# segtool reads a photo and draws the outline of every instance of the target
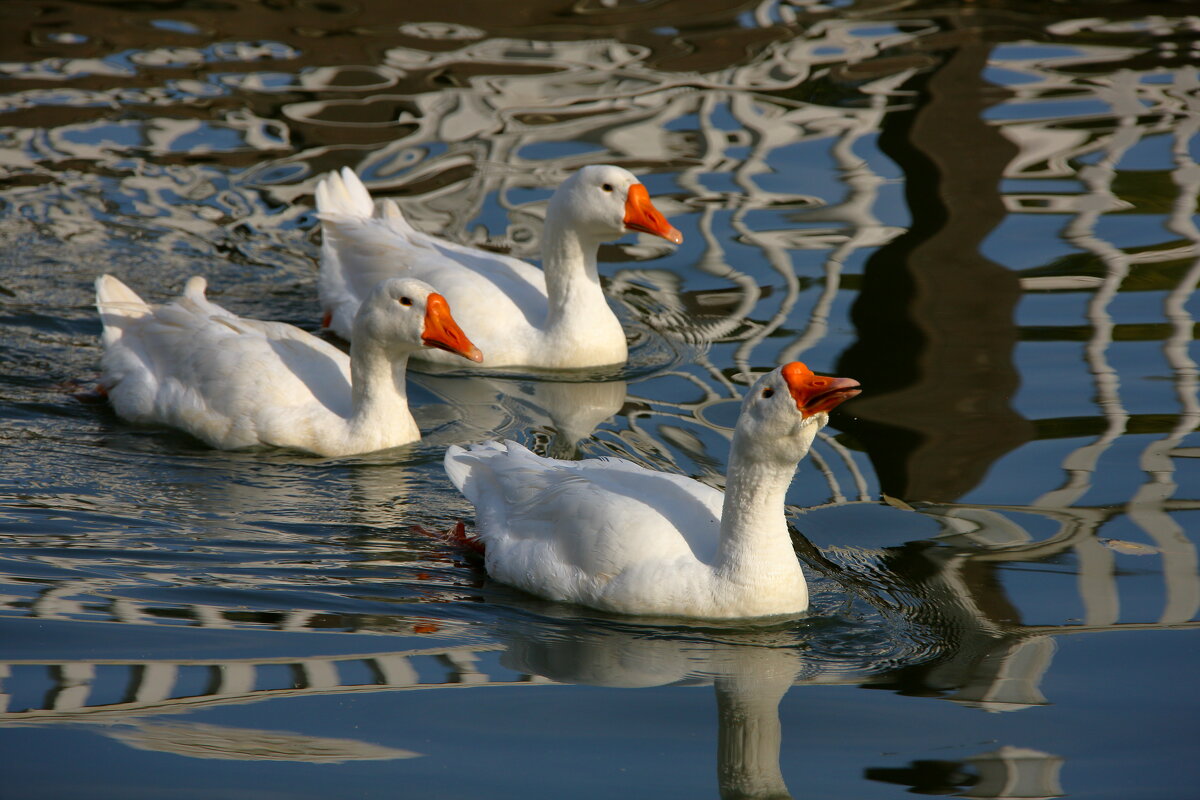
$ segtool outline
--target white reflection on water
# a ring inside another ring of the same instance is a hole
[[[1055,109],[1040,115],[1033,106],[1024,106],[1023,122],[1005,123],[1000,129],[1023,146],[1021,155],[1006,171],[1012,177],[1075,176],[1084,190],[1075,195],[1007,195],[1009,209],[1026,213],[1050,213],[1068,216],[1062,236],[1080,250],[1093,254],[1105,271],[1086,308],[1091,330],[1084,352],[1106,428],[1097,439],[1072,451],[1063,461],[1064,483],[1035,499],[1030,507],[1063,516],[1078,557],[1080,590],[1087,625],[1115,624],[1120,617],[1114,552],[1102,544],[1098,530],[1110,515],[1073,507],[1087,494],[1105,453],[1125,436],[1131,417],[1121,399],[1121,373],[1108,359],[1117,323],[1109,310],[1132,271],[1141,266],[1196,258],[1164,296],[1163,315],[1171,331],[1162,341],[1163,358],[1170,369],[1180,410],[1175,423],[1165,436],[1144,446],[1140,464],[1146,479],[1128,498],[1128,516],[1158,547],[1163,556],[1163,575],[1167,597],[1159,621],[1173,624],[1193,619],[1200,610],[1200,589],[1196,548],[1169,511],[1175,490],[1173,452],[1200,424],[1195,362],[1187,353],[1196,321],[1185,308],[1200,279],[1200,238],[1195,219],[1200,170],[1190,151],[1200,125],[1200,82],[1194,69],[1159,70],[1151,82],[1135,71],[1118,71],[1092,83],[1098,126],[1080,128]],[[1124,159],[1146,139],[1166,134],[1172,138],[1170,178],[1177,189],[1163,227],[1182,238],[1170,247],[1133,248],[1105,239],[1105,216],[1131,210],[1134,204],[1122,199],[1114,184]],[[1082,48],[1046,58],[1006,57],[1002,47],[995,57],[1008,68],[1020,70],[1030,81],[1015,86],[1017,98],[1049,97],[1069,84],[1077,93],[1080,88],[1063,70],[1133,54],[1126,48]],[[1111,31],[1103,21],[1087,21],[1079,26]],[[1168,31],[1179,23],[1162,20]]]

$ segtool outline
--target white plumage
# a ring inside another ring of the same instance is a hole
[[[513,442],[449,448],[444,462],[450,479],[476,507],[476,537],[484,548],[486,569],[492,577],[543,597],[621,613],[706,618],[745,618],[797,613],[808,608],[807,585],[791,544],[784,513],[784,498],[797,464],[807,453],[818,430],[829,421],[827,411],[860,391],[853,380],[816,376],[798,361],[762,376],[744,400],[732,443],[725,494],[685,477],[656,472],[617,458],[576,462],[542,458]]]
[[[679,244],[683,238],[655,209],[644,186],[629,171],[613,166],[590,166],[576,172],[557,189],[549,204],[543,238],[543,270],[517,259],[461,245],[416,231],[404,218],[395,202],[387,199],[377,208],[363,182],[349,168],[328,176],[317,186],[316,201],[323,231],[322,262],[318,287],[327,326],[345,339],[353,336],[351,321],[366,292],[384,277],[411,276],[438,286],[462,320],[467,335],[487,353],[487,367],[523,366],[556,369],[604,366],[622,363],[628,358],[625,335],[600,286],[596,263],[598,245],[634,230],[649,232]],[[447,365],[455,362],[443,353],[423,352],[414,357]]]
[[[382,282],[368,296],[355,321],[356,337],[350,357],[326,342],[290,324],[242,319],[205,298],[206,283],[202,277],[191,277],[182,296],[162,306],[150,306],[117,278],[106,274],[96,280],[97,304],[103,325],[102,386],[117,413],[130,421],[177,426],[218,449],[235,449],[262,445],[294,448],[328,456],[340,456],[397,446],[420,438],[407,404],[403,372],[408,355],[426,345],[449,348],[476,361],[481,357],[450,316],[446,302],[426,284],[409,278]]]

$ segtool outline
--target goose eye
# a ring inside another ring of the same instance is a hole
[[[775,392],[774,388],[767,387],[762,390],[761,396],[764,398],[769,398],[773,396]]]
[[[613,185],[606,183],[601,186],[603,191],[611,193],[613,190]]]
[[[406,296],[403,296],[397,300],[403,306],[410,306],[414,303],[411,298]]]

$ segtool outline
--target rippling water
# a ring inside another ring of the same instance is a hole
[[[0,734],[12,796],[556,796],[895,797],[907,791],[980,797],[1181,797],[1195,784],[1200,439],[1196,357],[1200,166],[1200,20],[1186,4],[697,2],[461,3],[449,11],[381,2],[10,4],[0,7],[0,315]],[[237,313],[317,328],[315,182],[329,170],[350,165],[425,231],[536,260],[548,195],[572,170],[590,163],[621,163],[639,174],[685,244],[631,237],[601,249],[601,273],[632,341],[624,369],[568,376],[411,375],[422,442],[391,452],[333,461],[280,452],[220,453],[178,433],[131,425],[70,395],[95,377],[100,354],[91,280],[111,270],[153,301],[173,296],[192,273],[207,276],[213,298]],[[748,629],[617,618],[529,599],[411,530],[471,516],[440,470],[445,446],[500,435],[561,457],[617,455],[721,486],[739,395],[752,375],[795,358],[864,383],[865,393],[837,413],[791,487],[797,550],[812,580],[814,612],[795,622]]]

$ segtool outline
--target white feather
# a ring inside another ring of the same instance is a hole
[[[624,236],[627,194],[638,179],[622,168],[596,165],[580,171],[561,185],[549,204],[544,240],[544,271],[517,259],[458,244],[415,231],[392,200],[383,201],[378,210],[360,179],[349,168],[328,176],[317,187],[316,200],[323,233],[322,258],[318,289],[331,329],[344,338],[352,338],[352,318],[366,292],[384,277],[410,276],[432,283],[462,318],[464,331],[487,355],[487,367],[525,366],[547,368],[572,368],[611,365],[624,362],[628,354],[625,336],[600,287],[595,261],[599,243]],[[426,351],[414,357],[453,365],[454,359],[439,351]]]
[[[828,418],[825,412],[805,412],[791,393],[791,379],[776,370],[761,378],[744,401],[730,456],[727,490],[724,494],[689,478],[653,471],[620,459],[594,459],[577,462],[543,458],[512,442],[449,448],[444,461],[449,478],[476,508],[476,534],[485,548],[486,568],[492,577],[543,597],[621,613],[710,618],[737,618],[795,614],[808,608],[807,586],[792,547],[784,513],[784,499],[795,468]],[[829,381],[812,376],[813,385],[825,387]]]
[[[117,414],[128,420],[177,427],[218,448],[233,449],[263,445],[295,448],[333,457],[402,445],[420,437],[408,407],[403,380],[404,364],[409,353],[421,348],[429,285],[408,278],[380,284],[361,308],[363,340],[351,357],[324,341],[292,325],[240,318],[206,299],[204,278],[190,278],[182,296],[167,304],[153,308],[112,275],[105,275],[96,280],[97,304],[104,327],[101,381]],[[412,307],[401,307],[390,295],[410,296]],[[352,386],[352,372],[361,385]]]

